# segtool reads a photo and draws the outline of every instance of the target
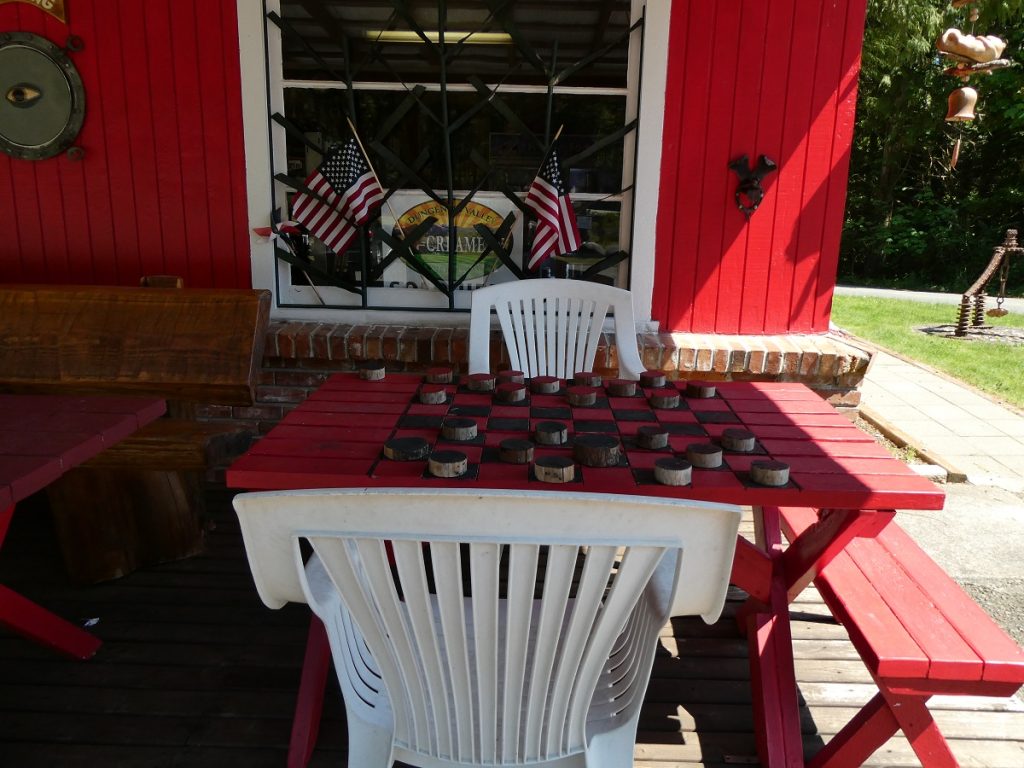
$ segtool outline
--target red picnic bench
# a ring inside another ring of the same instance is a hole
[[[880,691],[808,764],[809,768],[859,765],[901,728],[925,768],[942,768],[959,765],[925,705],[932,694],[1010,697],[1024,684],[1024,652],[950,576],[938,565],[892,520],[874,538],[857,538],[816,575],[814,582],[833,615],[845,627]],[[815,509],[787,507],[778,509],[784,534],[791,540],[819,521]]]

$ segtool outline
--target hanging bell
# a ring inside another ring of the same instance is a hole
[[[977,91],[970,87],[960,87],[951,92],[948,98],[948,108],[945,120],[950,122],[957,121],[969,121],[975,119],[975,107],[978,96]]]

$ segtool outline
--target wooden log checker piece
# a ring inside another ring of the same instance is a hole
[[[391,373],[377,381],[362,381],[359,373],[334,374],[313,396],[296,408],[229,470],[233,486],[253,489],[283,487],[430,486],[449,482],[503,488],[532,488],[539,482],[535,467],[539,464],[545,477],[570,478],[578,489],[677,497],[741,504],[769,504],[858,509],[921,508],[921,497],[942,499],[931,482],[913,473],[807,387],[796,383],[716,382],[714,397],[689,397],[685,381],[660,382],[661,374],[646,374],[631,396],[615,396],[608,380],[599,387],[584,387],[597,395],[592,405],[573,405],[564,381],[550,394],[511,380],[500,383],[520,388],[523,400],[501,403],[497,393],[498,377],[491,374],[462,375],[450,383],[428,382],[421,377]],[[430,453],[451,448],[465,454],[468,470],[459,476],[437,477],[426,469]],[[681,398],[676,408],[656,408],[648,400],[652,390]],[[438,403],[423,402],[422,392],[437,392]],[[558,457],[558,470],[544,469],[549,457]],[[594,435],[608,439],[609,447],[593,446]],[[688,446],[700,444],[696,454],[687,455]]]

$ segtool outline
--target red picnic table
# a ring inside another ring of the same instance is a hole
[[[472,376],[447,384],[425,383],[422,377],[390,374],[377,382],[349,373],[334,375],[228,469],[228,486],[250,490],[344,487],[466,487],[604,492],[668,497],[749,505],[754,509],[758,544],[738,538],[732,580],[751,596],[740,617],[749,645],[758,749],[764,765],[803,765],[803,754],[788,605],[854,537],[877,535],[898,509],[937,510],[943,507],[944,492],[905,466],[807,387],[797,383],[732,382],[701,386],[693,382],[668,382],[623,396],[617,381],[596,387],[594,404],[579,407],[581,390],[560,382],[555,393],[532,392],[518,402],[496,402],[496,395],[507,400],[516,382],[514,375],[498,393],[476,391]],[[573,481],[550,485],[536,479],[532,465],[503,462],[503,440],[530,438],[544,421],[564,424],[569,438],[565,444],[532,446],[534,462],[554,458],[571,464],[577,435],[612,436],[620,449],[608,467],[575,466]],[[324,630],[314,616],[307,647],[288,765],[304,766],[314,747],[330,657]],[[752,450],[724,450],[722,464],[715,468],[693,468],[689,485],[664,485],[653,472],[658,459],[683,455],[694,443],[720,447],[727,429],[753,433]],[[424,441],[436,451],[456,451],[465,458],[466,470],[459,477],[437,478],[428,469],[428,458],[398,461],[387,458],[382,446]],[[760,513],[783,505],[821,509],[817,523],[783,548],[778,515]],[[767,486],[753,480],[754,461],[789,469],[784,485]],[[442,424],[454,418],[474,420],[478,434],[470,439],[448,440],[442,433]],[[651,433],[667,432],[667,445],[654,449],[641,447]]]
[[[0,395],[0,547],[6,535],[17,502],[44,488],[72,468],[88,460],[162,415],[165,410],[165,401],[155,398],[51,396],[46,395]],[[90,658],[102,644],[95,636],[55,615],[5,586],[0,585],[0,622],[20,634],[76,658]]]

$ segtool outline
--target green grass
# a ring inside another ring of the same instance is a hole
[[[941,371],[1020,408],[1024,408],[1024,346],[949,338],[923,333],[916,329],[924,326],[955,325],[958,306],[852,296],[836,296],[833,303],[832,320],[835,325],[861,338]],[[986,323],[996,326],[1024,328],[1024,316],[1011,314],[1001,318],[986,318]]]

